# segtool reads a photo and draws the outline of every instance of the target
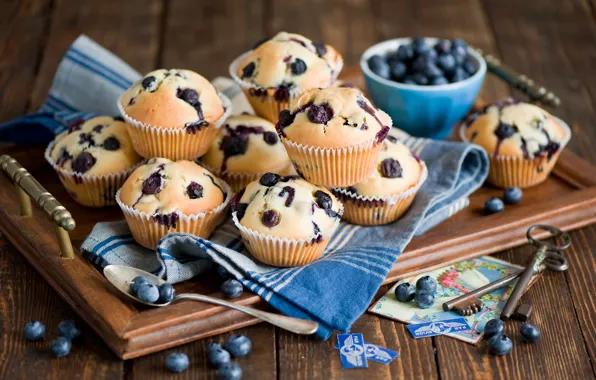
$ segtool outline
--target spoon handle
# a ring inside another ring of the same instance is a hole
[[[318,323],[313,321],[290,317],[279,314],[272,313],[241,305],[205,295],[184,293],[186,294],[180,294],[175,297],[175,300],[187,299],[209,303],[227,307],[243,312],[286,330],[299,334],[308,335],[314,334],[318,328]]]

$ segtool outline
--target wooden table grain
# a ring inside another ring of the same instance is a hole
[[[596,0],[456,0],[452,1],[338,0],[124,0],[0,0],[0,123],[38,108],[45,98],[59,60],[73,39],[83,33],[115,52],[142,73],[158,67],[190,68],[208,77],[227,74],[227,63],[258,40],[284,29],[332,44],[342,52],[347,64],[356,64],[362,51],[374,42],[398,36],[422,35],[464,39],[501,59],[555,91],[562,98],[562,106],[552,112],[569,122],[574,134],[568,149],[596,164],[596,76],[592,75],[596,62]],[[254,349],[248,357],[238,360],[247,379],[303,379],[416,378],[433,379],[506,378],[510,379],[547,378],[594,379],[596,375],[596,225],[573,232],[569,254],[570,268],[566,274],[549,273],[525,295],[534,307],[533,321],[542,329],[543,338],[537,345],[520,344],[516,324],[507,325],[516,343],[512,354],[506,357],[488,356],[484,345],[476,347],[444,337],[417,340],[411,339],[403,325],[367,313],[354,324],[353,332],[362,332],[368,341],[400,351],[400,357],[387,366],[375,363],[362,370],[342,370],[333,340],[324,342],[308,337],[296,336],[262,323],[236,332],[250,336]],[[224,339],[227,334],[126,362],[118,360],[88,326],[68,357],[54,360],[48,353],[48,341],[32,343],[22,340],[22,326],[30,319],[45,321],[51,336],[60,320],[77,317],[7,241],[0,236],[0,379],[146,379],[175,378],[164,368],[164,358],[169,352],[182,351],[190,357],[191,368],[176,378],[215,378],[215,374],[205,361],[206,343]],[[511,88],[489,75],[481,93],[491,101],[512,94]],[[499,258],[523,264],[532,252],[527,246],[497,254]]]

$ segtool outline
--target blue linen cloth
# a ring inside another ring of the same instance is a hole
[[[137,267],[161,276],[171,283],[187,280],[199,275],[213,266],[213,262],[223,266],[249,289],[286,315],[316,320],[320,325],[317,335],[324,339],[328,338],[333,330],[348,331],[357,318],[364,312],[392,266],[412,238],[423,233],[467,206],[469,195],[482,185],[488,173],[488,158],[483,149],[471,144],[414,138],[404,134],[401,140],[425,161],[429,171],[428,177],[408,212],[396,223],[377,227],[366,227],[341,223],[320,260],[305,266],[292,268],[277,268],[265,265],[252,258],[244,248],[238,232],[230,218],[217,229],[209,240],[185,234],[169,234],[161,240],[156,253],[135,243],[125,221],[98,223],[82,246],[83,255],[100,268],[110,264],[121,264]],[[117,115],[116,98],[140,75],[119,59],[86,37],[82,36],[75,41],[60,64],[48,98],[40,112],[0,125],[0,139],[24,142],[32,140],[34,134],[21,132],[25,125],[29,131],[36,130],[37,140],[50,138],[64,130],[66,124],[75,119],[88,118],[96,114]],[[231,99],[235,114],[250,109],[239,88],[226,78],[217,78],[213,84]]]

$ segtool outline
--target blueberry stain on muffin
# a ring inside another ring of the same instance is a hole
[[[204,119],[204,116],[199,99],[199,96],[196,90],[187,88],[183,89],[178,88],[177,91],[176,96],[180,99],[192,106],[196,111],[198,116],[198,120],[192,122],[186,123],[185,127],[188,133],[194,134],[198,131],[205,127],[209,126],[209,122]]]
[[[161,192],[162,188],[163,181],[162,180],[162,176],[159,171],[153,173],[147,178],[143,181],[142,188],[142,195],[153,195]]]
[[[68,123],[67,127],[68,133],[71,133],[77,131],[81,129],[81,125],[86,121],[84,119],[78,118]]]
[[[203,186],[194,181],[190,181],[192,182],[187,186],[186,193],[189,199],[198,199],[203,197]]]
[[[256,64],[253,62],[251,62],[245,66],[242,70],[242,74],[241,78],[243,79],[252,77],[254,72],[256,68]]]
[[[173,212],[174,213],[166,214],[156,214],[152,216],[152,220],[159,224],[163,225],[169,228],[176,228],[176,226],[179,220],[179,216],[177,213]]]
[[[403,170],[398,160],[391,158],[387,158],[381,162],[380,167],[380,172],[383,177],[388,178],[402,178]]]
[[[290,207],[295,197],[295,190],[292,186],[286,186],[280,191],[279,195],[280,197],[284,197],[287,193],[287,198],[284,204],[285,204],[286,207]]]
[[[308,119],[312,122],[318,124],[325,124],[333,118],[334,112],[330,105],[327,103],[323,103],[319,105],[313,105],[308,109],[307,114]]]
[[[116,137],[112,136],[104,140],[103,144],[103,148],[109,151],[115,151],[119,149],[120,149],[120,142]]]
[[[143,89],[150,92],[154,92],[157,88],[157,81],[155,77],[153,76],[148,76],[143,79],[141,84],[142,84]]]
[[[75,173],[82,174],[86,172],[91,169],[96,162],[96,158],[90,153],[86,151],[83,151],[76,157],[72,163],[72,168]]]
[[[280,214],[275,210],[267,210],[262,214],[261,219],[264,226],[271,228],[277,226],[280,222]]]

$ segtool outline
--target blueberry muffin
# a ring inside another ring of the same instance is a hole
[[[350,187],[332,189],[333,193],[340,199],[344,206],[343,219],[351,223],[362,225],[380,225],[394,222],[406,212],[413,201],[417,192],[426,179],[427,171],[425,164],[390,132],[383,144],[379,155],[377,167],[367,179],[360,183]]]
[[[228,185],[204,168],[194,162],[182,160],[176,162],[162,158],[153,158],[147,163],[138,167],[130,176],[119,191],[116,197],[119,205],[123,211],[134,238],[140,245],[154,250],[159,240],[168,233],[173,232],[189,233],[207,239],[217,226],[225,217],[225,209],[231,197],[231,191]]]
[[[314,42],[303,36],[284,32],[280,32],[272,38],[258,43],[252,49],[235,60],[230,67],[230,73],[235,81],[242,87],[256,114],[276,123],[279,111],[289,108],[290,100],[307,89],[328,87],[334,82],[343,66],[343,60],[337,51],[330,46],[319,42]]]
[[[63,185],[74,200],[85,206],[102,207],[116,204],[115,197],[116,192],[122,185],[134,166],[138,164],[142,159],[134,150],[127,130],[126,123],[119,117],[100,116],[87,120],[78,119],[68,124],[68,130],[60,134],[48,147],[45,154],[45,158],[57,172]]]
[[[291,109],[280,112],[276,128],[298,173],[311,183],[326,187],[343,187],[352,186],[365,180],[375,169],[379,152],[392,123],[390,117],[382,111],[375,108],[357,88],[330,87],[325,89],[309,89],[292,102]]]
[[[526,188],[543,182],[548,176],[555,164],[561,151],[570,138],[570,129],[562,120],[558,119],[539,107],[511,99],[486,106],[479,112],[470,117],[460,131],[463,140],[480,145],[486,150],[491,160],[488,181],[493,184],[502,188],[517,187]]]
[[[344,207],[331,192],[324,188],[313,185],[296,176],[282,176],[272,173],[266,173],[259,180],[252,182],[243,190],[235,196],[232,202],[233,219],[240,232],[246,248],[257,259],[269,265],[288,267],[307,264],[320,257],[337,227]]]
[[[210,149],[201,159],[202,164],[227,182],[232,188],[236,192],[243,188],[249,183],[259,178],[266,172],[273,172],[278,174],[287,175],[293,168],[283,145],[279,139],[274,125],[268,121],[259,117],[251,115],[239,115],[228,118],[211,145]]]
[[[129,125],[129,130],[135,150],[145,158],[160,157],[172,159],[193,159],[203,155],[207,150],[217,131],[231,110],[230,101],[224,96],[218,93],[213,85],[202,76],[190,70],[160,69],[147,74],[140,80],[132,85],[120,98],[118,102],[119,109]]]

